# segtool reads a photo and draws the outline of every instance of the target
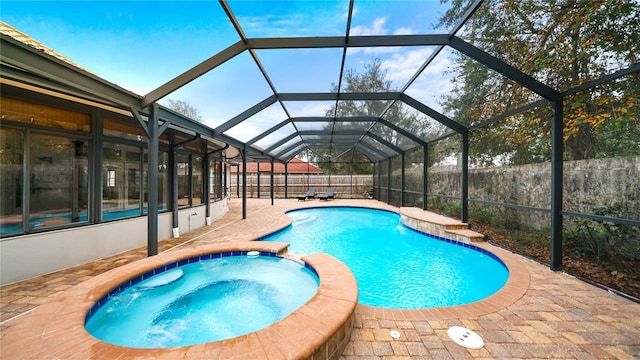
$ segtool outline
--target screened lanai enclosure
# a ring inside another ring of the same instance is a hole
[[[270,5],[241,1],[201,2],[202,11],[211,13],[210,21],[227,24],[214,38],[207,38],[207,23],[187,22],[190,14],[160,8],[168,27],[188,27],[184,34],[201,40],[199,48],[183,49],[177,44],[150,39],[150,49],[161,49],[163,56],[146,60],[154,70],[156,61],[171,65],[173,53],[191,50],[199,60],[151,83],[155,84],[141,95],[116,93],[86,73],[68,70],[65,63],[43,64],[40,56],[2,36],[2,76],[33,83],[35,76],[51,78],[74,89],[74,95],[114,106],[131,114],[148,140],[149,194],[157,194],[158,144],[168,126],[179,126],[194,137],[214,140],[239,151],[235,157],[213,148],[221,162],[238,167],[238,196],[247,201],[247,163],[286,164],[296,157],[322,168],[325,176],[350,178],[354,175],[370,175],[373,198],[400,207],[416,207],[461,219],[499,244],[548,264],[552,270],[564,270],[585,277],[584,267],[601,268],[611,279],[593,278],[627,294],[640,295],[640,125],[640,61],[640,3],[631,0],[583,1],[397,1],[377,2],[376,13],[368,0],[337,2],[266,2]],[[201,113],[183,119],[167,109],[169,98],[186,100]],[[149,210],[161,205],[155,196],[148,197]],[[274,173],[262,177],[263,184],[273,184]],[[284,193],[292,199],[298,190],[287,189],[286,179]],[[157,212],[149,211],[150,223]]]

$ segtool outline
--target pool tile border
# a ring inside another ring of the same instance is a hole
[[[490,256],[498,261],[509,270],[509,277],[503,288],[487,298],[471,303],[462,305],[436,308],[402,309],[380,308],[358,303],[356,312],[361,315],[382,319],[403,320],[441,320],[481,316],[501,310],[514,303],[524,295],[530,286],[530,275],[522,261],[527,260],[520,256],[485,242],[466,243],[427,233],[402,223],[410,230],[418,232],[436,239],[479,251]],[[391,209],[369,206],[312,204],[311,206],[305,205],[286,211],[283,215],[289,212],[308,209],[331,207],[349,207],[373,209],[390,212],[402,215],[400,208]],[[286,229],[292,223],[290,222],[281,228],[267,233],[256,238],[260,242],[266,238]],[[453,222],[463,223],[453,219],[447,219]],[[425,215],[433,214],[424,210]]]
[[[507,267],[510,273],[506,283],[499,291],[484,299],[463,305],[435,308],[413,309],[399,309],[379,308],[358,303],[357,313],[363,315],[381,319],[404,320],[442,320],[475,317],[499,311],[514,303],[523,296],[529,288],[530,280],[530,274],[522,262],[524,259],[514,254],[487,243],[475,243],[474,245],[484,252],[491,254]]]
[[[430,234],[421,230],[412,227],[408,225],[403,223],[402,225],[410,230],[418,233],[422,235],[430,237],[435,239],[441,241],[473,250],[479,252],[488,256],[497,261],[501,264],[508,269],[508,268],[501,258],[496,255],[488,250],[470,243],[463,242],[456,240],[436,235]]]
[[[85,319],[85,323],[103,306],[113,297],[118,295],[123,291],[153,276],[161,274],[169,270],[172,270],[188,264],[214,259],[237,256],[246,256],[249,252],[249,250],[243,250],[239,251],[229,251],[202,255],[176,261],[147,272],[143,274],[136,276],[110,291],[103,297],[88,311]],[[278,257],[278,253],[271,251],[259,251],[260,256],[273,257]],[[314,275],[318,276],[317,272],[310,264],[304,263],[305,268],[311,271]]]
[[[92,337],[84,328],[86,313],[101,299],[125,282],[134,281],[161,268],[173,269],[175,264],[216,253],[240,254],[244,251],[256,250],[271,256],[286,255],[287,243],[266,243],[251,241],[238,242],[198,246],[186,249],[171,251],[122,266],[92,278],[69,289],[17,320],[3,337],[3,359],[46,358],[81,358],[130,359],[143,358],[166,359],[186,358],[283,359],[338,359],[347,345],[354,325],[358,294],[356,279],[346,266],[331,256],[321,253],[304,256],[301,259],[309,269],[313,269],[321,280],[318,291],[311,300],[285,318],[262,330],[230,339],[190,346],[160,349],[142,349],[122,347],[103,342]]]

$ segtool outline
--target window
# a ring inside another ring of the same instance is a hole
[[[178,206],[192,206],[204,203],[203,192],[204,192],[203,171],[203,156],[184,154],[177,154],[177,170],[178,192]]]
[[[103,221],[136,216],[140,216],[141,201],[140,197],[141,191],[140,177],[141,157],[141,151],[140,147],[128,145],[105,142],[103,152],[104,157],[103,164],[102,218]]]
[[[36,104],[20,100],[4,97],[2,97],[1,107],[2,117],[2,121],[12,121],[32,125],[48,127],[80,132],[87,133],[90,131],[91,119],[89,115],[39,104]]]
[[[167,152],[160,151],[159,153],[157,187],[158,185],[158,211],[164,211],[169,209],[169,156]],[[145,195],[143,206],[143,213],[148,213],[148,199],[147,195],[148,189],[148,160],[147,153],[145,152],[144,175],[143,179]]]
[[[204,186],[203,175],[203,168],[204,160],[202,156],[198,156],[192,155],[192,205],[198,205],[204,203],[203,190]]]
[[[115,137],[117,138],[126,139],[143,142],[147,142],[147,135],[140,125],[136,123],[133,124],[122,121],[118,121],[110,119],[104,119],[103,132],[105,136]],[[168,135],[165,133],[160,135],[159,143],[167,145],[169,142]]]
[[[68,224],[88,222],[89,186],[89,139],[86,135],[91,130],[91,117],[87,114],[24,101],[0,96],[1,123],[0,134],[0,235],[4,236],[24,233],[63,226]],[[67,135],[72,132],[78,132],[78,135]],[[57,130],[63,130],[66,134],[60,134]],[[7,126],[16,126],[15,130]],[[41,130],[44,126],[49,130]]]
[[[45,134],[32,134],[31,139],[28,181],[30,214],[29,215],[29,228],[32,230],[71,223],[88,221],[88,140]]]
[[[177,171],[178,193],[178,206],[190,206],[190,184],[189,180],[190,174],[190,162],[189,155],[185,154],[177,154]]]
[[[166,152],[159,152],[159,164],[157,184],[158,188],[158,210],[168,210],[169,208],[170,195],[169,190],[169,172],[170,168],[169,163],[169,154]]]
[[[2,196],[0,203],[0,236],[14,234],[23,232],[23,223],[22,188],[24,183],[23,174],[23,163],[24,159],[23,148],[24,143],[23,139],[24,135],[23,131],[11,129],[6,129],[2,128],[0,131],[0,192]]]
[[[224,186],[223,181],[223,167],[224,163],[219,160],[212,160],[210,163],[210,188],[209,195],[211,200],[216,201],[222,199],[223,195],[223,190]]]
[[[112,188],[116,186],[116,171],[114,170],[107,170],[106,179],[106,186]]]

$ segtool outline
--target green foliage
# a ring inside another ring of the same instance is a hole
[[[482,223],[489,224],[493,224],[495,217],[492,212],[488,207],[479,207],[478,209],[470,211],[470,218],[471,218],[475,221]]]
[[[629,0],[544,0],[536,1],[490,0],[485,2],[457,35],[479,48],[517,68],[526,74],[559,91],[577,86],[640,62],[640,2]],[[576,160],[598,157],[635,155],[638,151],[638,126],[640,86],[639,73],[634,73],[618,80],[573,95],[565,99],[565,148],[569,159]],[[453,59],[454,65],[451,71],[456,74],[454,90],[442,100],[444,109],[456,121],[466,125],[476,123],[537,100],[538,96],[522,86],[458,53]],[[547,105],[512,116],[473,133],[470,139],[470,157],[473,164],[488,165],[498,156],[513,164],[519,164],[548,161],[549,153],[551,108]],[[451,7],[440,19],[440,26],[454,25],[472,2],[467,0],[442,0],[451,3]]]
[[[566,253],[573,257],[588,259],[592,259],[599,263],[609,264],[626,260],[635,261],[640,261],[640,227],[623,224],[617,224],[612,221],[584,219],[575,219],[572,228],[564,233],[564,249]],[[618,202],[610,206],[605,206],[595,209],[594,215],[610,217],[623,217],[628,216],[627,204]]]
[[[479,208],[470,208],[470,218],[475,221],[487,224],[499,229],[504,229],[512,231],[515,230],[533,230],[521,222],[517,209],[499,206],[480,206]]]
[[[448,199],[435,195],[427,196],[428,204],[427,206],[430,212],[431,211],[445,215],[454,218],[460,218],[461,212],[461,201],[454,199]]]
[[[450,200],[444,202],[444,206],[443,211],[445,215],[455,218],[459,218],[461,213],[461,201],[459,200]]]
[[[198,109],[193,106],[187,101],[183,100],[179,100],[167,99],[168,108],[176,112],[186,116],[191,119],[200,122],[203,120],[201,115]]]
[[[327,150],[316,149],[308,151],[309,157],[312,163],[316,164],[323,169],[323,174],[326,175],[330,174],[335,175],[347,175],[356,174],[358,175],[373,174],[373,164],[357,151],[352,149],[342,153],[333,158],[327,158],[329,151]]]
[[[549,231],[547,230],[546,232],[528,228],[524,228],[519,230],[509,231],[509,235],[521,245],[519,246],[528,247],[549,247]]]
[[[412,134],[425,138],[443,133],[443,127],[434,127],[422,119],[417,111],[412,110],[401,102],[388,100],[354,100],[352,101],[340,101],[337,108],[327,110],[325,114],[328,118],[341,117],[368,117],[377,118],[381,116],[385,119]],[[359,73],[353,69],[347,69],[340,90],[337,83],[332,84],[331,92],[359,93],[364,92],[387,92],[400,91],[392,88],[392,82],[387,79],[388,75],[383,68],[380,59],[374,59],[369,63],[364,65],[365,73]],[[354,149],[345,150],[331,149],[317,149],[310,153],[311,161],[324,169],[331,165],[334,174],[349,174],[349,166],[348,162],[340,163],[335,159],[348,156],[353,164],[353,173],[370,173],[371,169],[370,165],[371,161],[364,153]],[[397,147],[408,150],[419,146],[407,137],[386,126],[368,121],[364,123],[360,121],[335,121],[327,125],[323,130],[333,131],[346,130],[367,130]],[[409,151],[405,160],[409,163],[420,163],[424,162],[422,151]],[[436,152],[428,152],[430,164],[435,162]],[[384,152],[386,145],[373,143],[369,144],[377,147]]]

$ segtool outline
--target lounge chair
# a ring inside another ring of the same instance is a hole
[[[298,201],[307,201],[305,200],[309,198],[314,199],[315,197],[315,188],[310,188],[306,194],[301,195],[297,195],[296,197]]]
[[[322,194],[318,195],[319,200],[323,200],[334,199],[334,188],[331,187],[327,188],[327,189],[325,194]]]

